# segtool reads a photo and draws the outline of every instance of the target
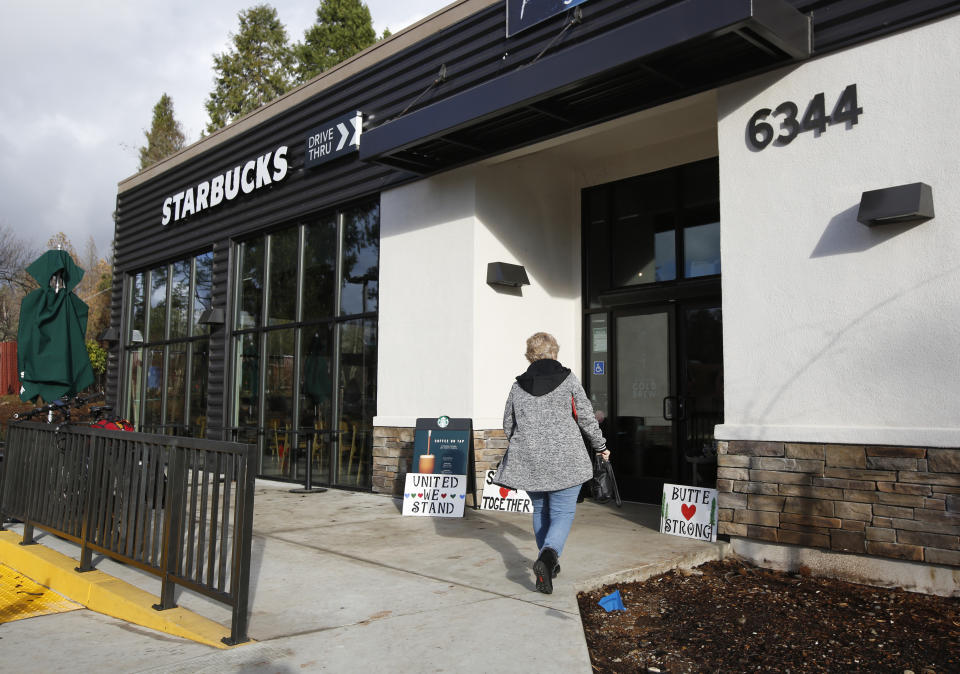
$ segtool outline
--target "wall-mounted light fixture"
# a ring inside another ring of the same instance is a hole
[[[487,274],[487,284],[494,286],[518,287],[530,284],[525,269],[522,265],[518,265],[501,262],[488,263]]]
[[[870,227],[887,224],[925,221],[934,218],[934,211],[931,186],[920,182],[864,192],[861,198],[857,220]]]
[[[119,342],[119,332],[117,328],[110,326],[99,335],[99,341],[103,341],[111,344]]]
[[[203,311],[200,316],[198,321],[200,324],[215,325],[221,325],[225,323],[224,311],[220,308],[211,308]]]

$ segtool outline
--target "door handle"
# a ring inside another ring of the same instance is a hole
[[[677,409],[678,409],[680,402],[678,396],[667,396],[662,399],[663,417],[664,419],[670,421],[676,420]]]
[[[685,409],[684,400],[678,396],[668,396],[663,398],[662,404],[663,410],[663,419],[670,421],[681,421],[685,419]]]

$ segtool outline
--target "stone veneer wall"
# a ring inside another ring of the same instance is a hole
[[[415,429],[407,427],[374,427],[373,456],[372,491],[379,493],[383,493],[398,497],[402,495],[406,473],[409,472],[413,456]],[[507,441],[503,430],[474,429],[473,433],[474,455],[477,480],[477,492],[482,494],[485,471],[496,467],[507,448]],[[473,505],[472,497],[468,491],[467,504]]]
[[[955,566],[960,566],[960,449],[735,441],[718,442],[719,533],[766,541]]]

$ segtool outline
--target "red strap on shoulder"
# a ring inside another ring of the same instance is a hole
[[[574,396],[571,393],[571,398],[572,412],[574,419],[578,419],[577,409],[576,408]]]

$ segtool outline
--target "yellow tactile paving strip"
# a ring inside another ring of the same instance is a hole
[[[46,587],[38,584],[7,566],[0,564],[0,624],[37,616],[66,612],[84,608],[79,604],[71,601]]]

